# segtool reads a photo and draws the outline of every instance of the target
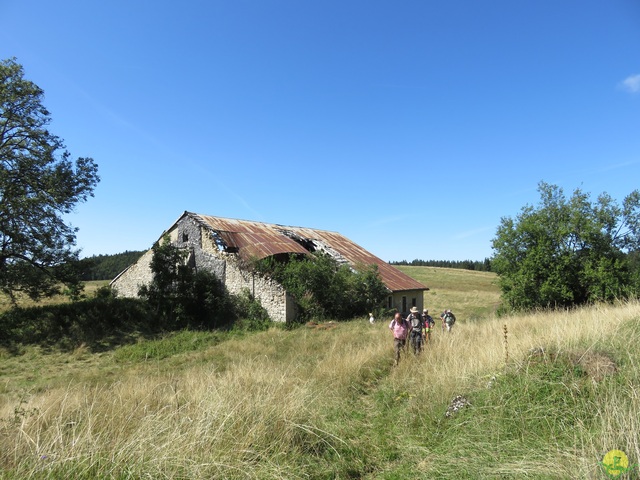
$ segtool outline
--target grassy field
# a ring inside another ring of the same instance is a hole
[[[405,355],[398,367],[392,367],[392,344],[386,318],[370,326],[366,319],[304,326],[291,331],[279,328],[240,337],[220,336],[213,332],[185,332],[96,354],[81,346],[69,355],[28,346],[19,357],[1,352],[0,415],[0,478],[235,479],[381,479],[612,478],[600,464],[611,449],[623,450],[629,458],[629,472],[615,478],[639,478],[640,446],[640,303],[632,302],[566,311],[498,318],[491,314],[497,304],[497,291],[491,274],[425,267],[402,268],[431,287],[429,304],[434,311],[450,307],[461,316],[450,336],[438,331],[422,356]]]
[[[17,305],[23,307],[27,307],[35,305],[49,305],[69,301],[68,297],[64,295],[58,295],[35,302],[23,295],[19,295],[17,299]],[[98,280],[96,281],[92,281],[84,282],[84,295],[91,297],[100,287],[107,286],[110,282],[107,280]],[[6,311],[8,309],[12,306],[9,298],[5,294],[0,294],[0,312]]]
[[[472,320],[484,318],[496,312],[500,302],[500,297],[496,274],[491,273],[447,268],[408,266],[397,266],[395,267],[429,287],[429,291],[425,292],[424,296],[425,306],[429,309],[432,316],[438,315],[445,309],[451,309],[458,319]]]

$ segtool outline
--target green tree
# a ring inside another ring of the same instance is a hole
[[[362,312],[373,312],[381,308],[384,301],[389,295],[389,289],[385,286],[380,277],[379,270],[377,265],[361,265],[357,267],[357,274],[351,275],[352,287],[348,290],[351,300],[352,307],[351,311],[353,315],[358,315]]]
[[[498,274],[503,297],[507,305],[514,309],[525,309],[569,306],[597,301],[606,301],[638,294],[637,284],[632,281],[635,274],[630,259],[640,246],[640,193],[636,190],[626,197],[620,207],[606,192],[592,202],[589,195],[577,189],[568,200],[560,187],[541,182],[538,189],[541,199],[537,208],[527,205],[515,219],[508,217],[502,218],[492,243],[495,254],[491,262],[492,269]]]
[[[17,292],[24,292],[34,299],[56,293],[61,282],[77,292],[79,287],[78,251],[74,249],[77,229],[66,224],[62,217],[72,211],[78,202],[86,201],[99,181],[96,164],[89,158],[79,158],[73,162],[61,139],[48,131],[47,126],[51,121],[50,114],[42,103],[44,92],[38,86],[24,78],[23,68],[13,59],[0,61],[0,289],[14,299]]]
[[[157,242],[152,246],[153,254],[150,266],[153,276],[152,282],[140,288],[139,295],[147,300],[155,314],[160,326],[168,330],[183,328],[214,328],[233,321],[236,317],[235,307],[232,300],[214,274],[205,270],[197,271],[188,262],[189,252],[171,244],[169,239],[166,235],[161,242]]]
[[[388,290],[380,278],[377,265],[360,265],[353,269],[348,264],[340,264],[331,256],[318,252],[302,257],[292,256],[285,260],[268,257],[254,263],[254,268],[261,273],[271,276],[282,285],[295,300],[300,310],[300,321],[315,318],[349,319],[359,315],[362,316],[380,306],[388,294]]]

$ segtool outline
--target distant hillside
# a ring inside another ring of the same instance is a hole
[[[94,280],[110,280],[114,278],[126,268],[136,262],[146,251],[126,251],[122,253],[110,255],[99,255],[86,258],[81,261],[85,265],[84,272],[81,279],[87,281]]]

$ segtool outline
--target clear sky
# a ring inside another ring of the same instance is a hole
[[[620,201],[640,184],[640,0],[323,0],[86,1],[0,0],[0,58],[16,57],[27,77],[45,91],[44,103],[52,115],[51,131],[63,139],[73,158],[92,157],[99,166],[101,180],[92,199],[79,205],[68,221],[79,229],[77,240],[83,256],[147,249],[186,210],[202,214],[338,231],[384,260],[481,260],[492,255],[491,243],[502,216],[514,217],[527,204],[537,204],[540,180],[562,187],[568,196],[578,187],[594,197],[605,191]]]

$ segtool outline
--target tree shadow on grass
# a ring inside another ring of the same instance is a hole
[[[3,334],[0,340],[0,345],[11,355],[21,355],[22,346],[37,345],[48,351],[56,350],[66,352],[72,351],[83,345],[93,352],[102,352],[111,350],[122,345],[136,342],[141,338],[152,338],[160,332],[160,328],[145,302],[138,299],[108,297],[85,300],[70,303],[23,308],[19,307],[9,310],[0,315],[0,330]]]

